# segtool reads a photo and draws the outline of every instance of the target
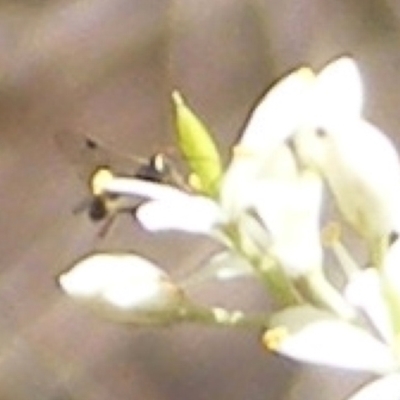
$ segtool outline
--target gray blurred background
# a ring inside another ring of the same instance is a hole
[[[136,250],[155,260],[173,274],[195,267],[211,251],[210,243],[203,239],[177,234],[148,235],[134,226],[129,218],[121,218],[104,240],[97,236],[98,228],[83,215],[74,216],[71,211],[87,192],[86,182],[79,179],[78,167],[64,156],[55,142],[55,134],[87,134],[119,152],[144,156],[174,144],[170,92],[178,87],[215,134],[226,159],[229,146],[241,131],[250,108],[275,79],[302,63],[307,62],[318,68],[342,53],[352,54],[358,61],[365,80],[367,115],[399,143],[400,63],[400,3],[393,0],[299,0],[293,1],[249,0],[0,0],[0,230],[0,400],[164,400],[189,399],[193,400],[342,399],[370,377],[364,375],[301,365],[266,354],[254,333],[188,326],[175,327],[167,330],[141,329],[114,325],[96,318],[64,296],[57,286],[56,277],[80,257],[96,249]],[[269,302],[256,283],[245,282],[219,286],[212,283],[196,290],[194,296],[214,304],[263,310]]]

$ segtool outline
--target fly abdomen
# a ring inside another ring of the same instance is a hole
[[[105,199],[99,196],[94,196],[89,206],[88,213],[89,216],[92,221],[100,221],[104,219],[108,216],[108,211]]]

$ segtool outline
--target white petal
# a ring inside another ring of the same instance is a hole
[[[389,281],[392,282],[393,286],[398,288],[400,294],[400,239],[397,239],[396,242],[391,245],[384,262],[384,272]]]
[[[312,132],[302,132],[296,138],[296,149],[301,160],[307,165],[318,169],[327,181],[329,187],[333,193],[339,209],[346,220],[360,235],[370,240],[386,235],[399,225],[400,217],[400,165],[398,156],[393,145],[387,137],[375,127],[367,122],[360,119],[337,125],[330,125],[324,137],[319,137]]]
[[[285,310],[274,315],[271,319],[271,327],[282,327],[287,329],[288,335],[275,342],[275,351],[281,354],[300,361],[348,369],[368,371],[378,373],[386,373],[396,369],[398,364],[389,348],[362,329],[333,317],[326,313],[308,306],[301,306]],[[266,335],[267,339],[272,336],[275,330],[270,330]],[[268,346],[268,340],[265,340]]]
[[[254,205],[266,228],[270,232],[273,244],[273,251],[280,261],[288,274],[293,277],[301,275],[314,268],[320,268],[322,264],[322,252],[320,240],[320,212],[322,201],[322,182],[319,176],[310,171],[304,171],[295,179],[278,181],[271,180],[262,182],[256,187],[259,193],[253,195]]]
[[[367,237],[387,235],[397,226],[400,220],[400,184],[400,167],[399,158],[395,148],[388,137],[371,124],[361,120],[359,124],[343,132],[343,137],[337,139],[337,158],[338,172],[333,172],[334,164],[329,172],[331,184],[336,190],[338,203],[341,210],[346,217],[360,233]],[[355,137],[353,141],[344,139],[346,134]],[[349,151],[357,145],[357,152]],[[371,159],[380,161],[371,164]],[[346,177],[337,176],[342,172]],[[347,192],[351,187],[351,193]]]
[[[236,234],[237,240],[246,247],[249,246],[246,250],[250,251],[251,247],[256,253],[269,253],[271,246],[271,237],[270,233],[266,228],[256,211],[257,210],[247,210],[242,212],[236,220],[236,227],[237,225]]]
[[[89,256],[81,260],[68,272],[60,276],[60,283],[63,289],[73,296],[83,296],[95,294],[105,286],[108,282],[123,282],[127,279],[138,282],[152,282],[166,277],[165,273],[149,261],[139,256],[132,254],[116,253],[112,254],[104,253],[97,253]]]
[[[360,390],[355,394],[346,400],[400,400],[400,374],[394,374],[392,375],[386,376],[373,382],[366,385]]]
[[[105,287],[102,296],[103,294],[104,299],[114,305],[121,308],[128,309],[134,307],[141,307],[143,306],[148,307],[149,302],[154,303],[154,300],[159,298],[160,294],[160,281],[150,281],[140,286],[135,286],[134,290],[133,290],[131,281],[127,280],[121,280],[118,285],[113,285],[109,287]]]
[[[140,179],[127,177],[115,177],[109,180],[106,184],[103,185],[103,190],[111,194],[114,194],[130,196],[135,196],[149,198],[159,200],[169,200],[171,201],[184,199],[188,197],[188,194],[172,186],[166,185],[168,184],[157,183]]]
[[[179,200],[169,201],[151,201],[144,204],[139,207],[136,212],[136,217],[145,229],[152,231],[169,230],[180,230],[192,233],[211,234],[220,216],[220,211],[218,205],[209,198],[197,196],[188,196]]]
[[[324,67],[317,77],[315,83],[313,105],[315,118],[324,124],[341,119],[356,118],[360,117],[363,104],[363,92],[361,79],[359,70],[354,60],[349,57],[340,57]]]
[[[89,307],[102,316],[122,322],[153,323],[161,323],[177,315],[179,308],[184,302],[184,297],[182,291],[170,281],[167,275],[151,262],[137,255],[126,253],[97,253],[80,260],[72,269],[59,277],[60,286],[68,295]]]
[[[396,242],[391,245],[387,254],[384,260],[384,266],[382,272],[382,279],[384,291],[385,298],[390,307],[392,319],[398,321],[400,314],[400,241],[399,238]]]
[[[260,185],[270,185],[268,183],[282,185],[282,182],[291,181],[297,178],[298,172],[296,161],[291,151],[287,145],[280,145],[268,155],[260,154],[256,154],[242,157],[240,153],[236,152],[225,174],[221,185],[220,198],[221,204],[228,218],[236,218],[244,209],[253,207],[257,201],[263,201],[268,198],[269,194],[262,193],[266,190]]]
[[[345,296],[349,303],[363,310],[366,315],[385,341],[388,343],[393,343],[393,332],[392,325],[388,311],[381,288],[381,284],[378,272],[375,268],[368,268],[368,269],[361,271],[355,276],[351,280],[345,289]]]
[[[248,123],[239,142],[239,146],[245,149],[265,156],[278,145],[294,132],[293,131],[303,119],[304,113],[304,107],[308,105],[306,99],[314,82],[314,76],[311,69],[304,67],[298,69],[282,78],[269,90],[265,96],[259,103],[251,115]]]

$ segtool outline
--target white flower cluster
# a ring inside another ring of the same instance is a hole
[[[61,287],[70,295],[88,304],[98,312],[119,321],[161,325],[188,320],[233,326],[266,327],[263,342],[268,349],[301,361],[372,372],[385,375],[355,395],[351,400],[400,399],[400,304],[400,243],[397,239],[400,228],[400,163],[396,150],[388,138],[362,115],[363,89],[357,64],[349,57],[339,57],[317,73],[305,66],[292,71],[271,88],[255,108],[243,133],[233,149],[231,159],[226,169],[222,168],[216,148],[204,127],[184,103],[179,94],[175,93],[179,146],[194,176],[185,187],[126,176],[111,175],[94,189],[95,195],[146,198],[135,210],[135,216],[143,228],[149,231],[178,230],[210,236],[224,245],[225,249],[190,276],[188,280],[225,279],[251,274],[265,284],[270,294],[280,302],[281,307],[275,314],[258,317],[197,305],[188,298],[183,289],[152,263],[135,254],[94,254],[82,260],[60,278]],[[321,211],[325,187],[334,200],[341,218],[365,242],[369,256],[368,266],[362,269],[353,259],[342,242],[339,223],[322,229]],[[333,252],[346,279],[345,288],[339,288],[327,278],[324,267],[324,246]]]

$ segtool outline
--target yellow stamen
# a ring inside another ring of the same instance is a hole
[[[262,338],[262,341],[264,345],[268,350],[272,351],[276,351],[280,348],[283,341],[289,337],[289,333],[286,327],[284,326],[280,326],[275,328],[267,330],[264,334]]]
[[[341,240],[341,228],[339,223],[335,222],[331,221],[333,222],[328,223],[323,229],[321,233],[321,237],[323,245],[326,247],[331,247],[333,246]]]
[[[316,76],[315,74],[310,67],[301,67],[296,73],[300,76],[301,74],[301,78],[305,80],[315,80]]]
[[[94,196],[98,196],[104,194],[104,190],[106,186],[107,183],[111,181],[114,177],[111,171],[107,168],[102,167],[102,168],[97,169],[93,174],[90,180],[90,188]]]

